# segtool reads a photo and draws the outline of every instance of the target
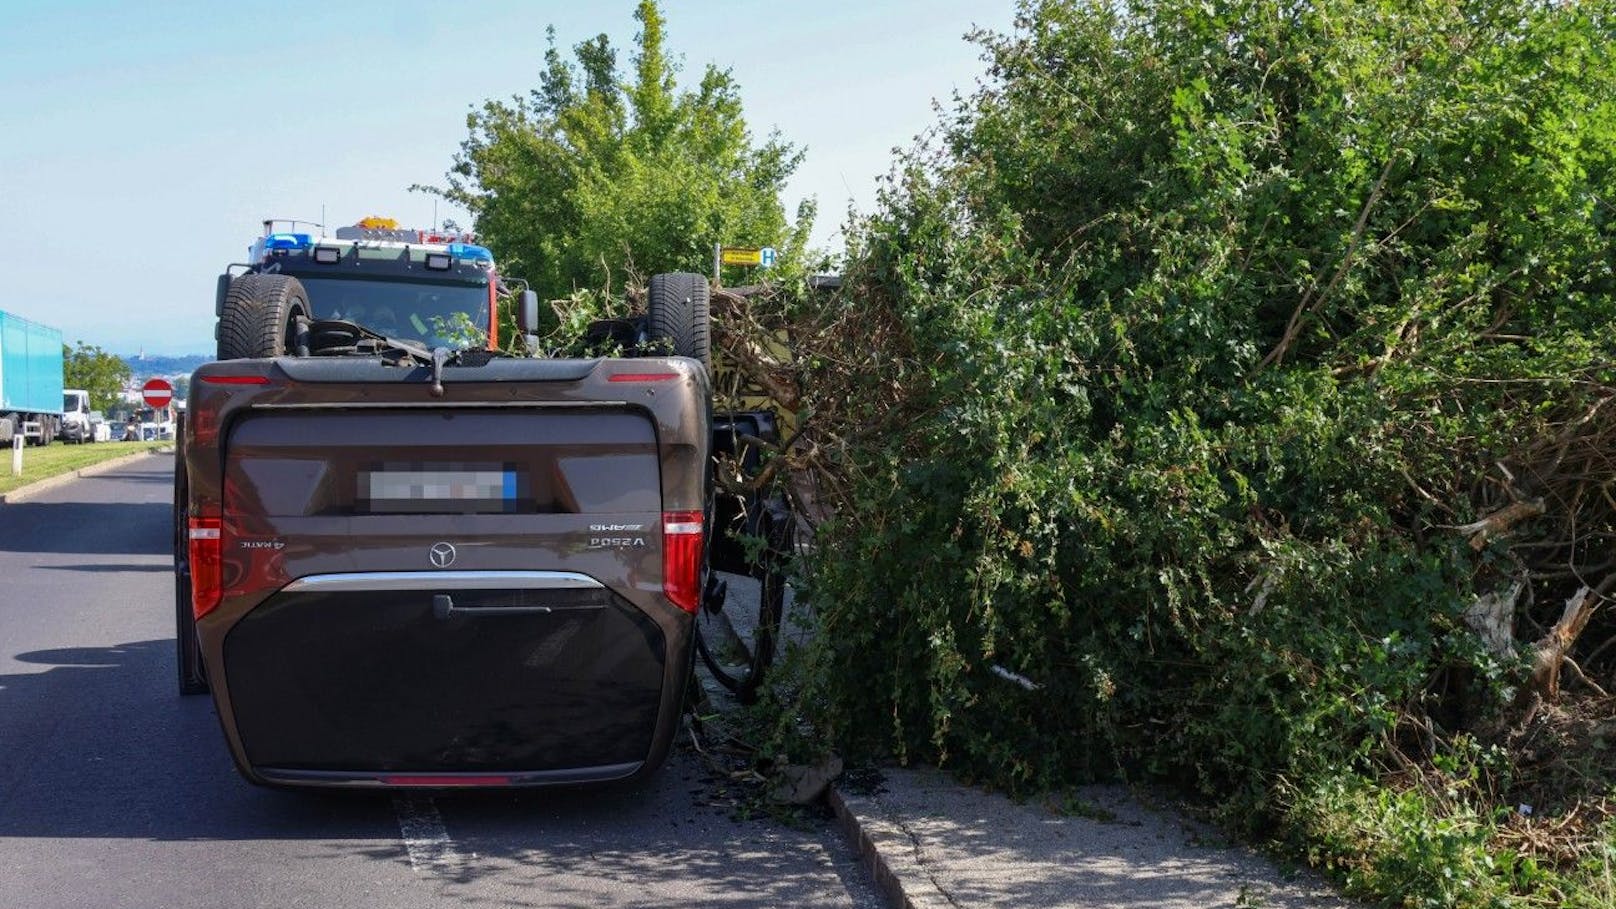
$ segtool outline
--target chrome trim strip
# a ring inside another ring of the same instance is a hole
[[[604,584],[584,574],[558,571],[402,571],[398,572],[365,572],[313,575],[294,580],[282,589],[282,593],[374,591],[429,591],[507,589],[604,589]]]

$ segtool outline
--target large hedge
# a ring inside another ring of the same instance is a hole
[[[836,513],[818,528],[806,594],[819,613],[818,645],[791,684],[817,724],[847,751],[935,760],[1013,790],[1117,775],[1166,777],[1199,787],[1249,823],[1283,821],[1371,890],[1437,905],[1547,892],[1518,862],[1389,860],[1422,844],[1459,855],[1477,838],[1458,816],[1487,824],[1518,782],[1507,757],[1520,725],[1541,720],[1527,658],[1570,598],[1602,596],[1612,567],[1615,422],[1598,406],[1615,393],[1616,76],[1611,3],[1213,0],[1115,3],[1025,2],[1012,34],[981,34],[990,76],[895,170],[876,215],[856,227],[841,298],[800,303],[795,318],[805,402],[795,457],[822,472],[817,496]],[[1410,783],[1428,772],[1447,779],[1427,808],[1448,827],[1328,827],[1348,807],[1390,818],[1409,806],[1363,796],[1363,784]],[[1598,650],[1616,631],[1608,610],[1597,611],[1572,648],[1589,678],[1611,680],[1616,650]],[[1515,641],[1489,650],[1464,613],[1484,597],[1502,604]]]

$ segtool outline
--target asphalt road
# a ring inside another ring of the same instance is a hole
[[[176,695],[169,540],[172,457],[156,456],[96,477],[79,479],[21,503],[0,505],[0,903],[7,906],[181,909],[185,907],[318,907],[517,906],[521,907],[780,906],[877,907],[882,903],[831,822],[813,817],[788,825],[762,817],[738,821],[686,741],[655,778],[639,786],[523,794],[471,794],[436,798],[286,793],[252,787],[236,776],[208,698]]]

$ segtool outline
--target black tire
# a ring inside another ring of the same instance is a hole
[[[202,663],[192,607],[191,582],[188,559],[188,486],[183,457],[176,453],[174,488],[174,526],[173,541],[175,589],[176,655],[179,693],[182,697],[207,693],[209,689]]]
[[[659,352],[696,359],[711,373],[710,332],[710,292],[706,277],[691,273],[666,273],[652,276],[648,285],[647,340]]]
[[[766,543],[747,574],[757,583],[757,606],[755,615],[745,616],[751,625],[744,629],[733,629],[733,622],[728,616],[711,614],[705,603],[700,608],[696,625],[696,650],[714,678],[744,704],[753,703],[776,651],[784,609],[787,563],[794,537],[791,531],[789,517],[780,520],[767,511],[760,516],[756,532]]]
[[[278,274],[246,274],[231,280],[217,328],[217,360],[276,357],[295,352],[297,319],[308,319],[311,314],[306,291],[296,278]]]

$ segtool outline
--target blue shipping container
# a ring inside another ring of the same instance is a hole
[[[63,348],[61,331],[0,311],[0,411],[47,414],[61,414],[63,410]]]

